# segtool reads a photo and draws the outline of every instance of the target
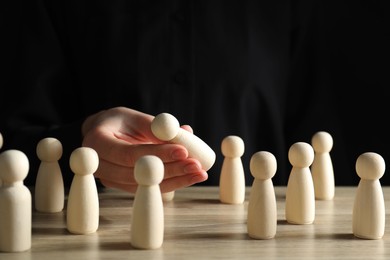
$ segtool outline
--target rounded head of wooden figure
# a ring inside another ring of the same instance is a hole
[[[134,171],[134,175],[135,179],[138,184],[147,186],[156,185],[160,183],[163,179],[164,175],[164,165],[162,161],[159,157],[152,155],[147,155],[141,157],[136,161]]]
[[[26,178],[29,170],[29,161],[27,155],[21,151],[12,149],[4,151],[0,155],[0,179],[5,183],[12,183],[22,181]]]
[[[245,149],[245,145],[244,142],[241,137],[233,135],[229,135],[231,136],[226,136],[222,141],[221,146],[221,150],[222,154],[226,157],[234,158],[235,157],[241,157],[244,153]]]
[[[323,131],[319,131],[314,134],[311,141],[314,151],[320,153],[326,153],[330,152],[333,146],[333,139],[331,135],[327,132]]]
[[[3,137],[1,133],[0,134],[0,150],[2,148],[3,144]]]
[[[61,157],[63,152],[63,148],[61,143],[58,139],[50,137],[48,137],[39,141],[36,148],[36,153],[38,157],[41,161],[51,162],[58,161]]]
[[[385,169],[385,162],[382,156],[377,153],[371,152],[367,152],[362,154],[357,158],[355,168],[358,175],[361,179],[371,180],[375,180],[379,179],[384,175]]]
[[[71,170],[76,174],[79,175],[85,175],[92,174],[97,170],[99,163],[99,158],[97,153],[93,148],[87,147],[79,147],[73,151],[70,157],[70,162],[69,160]]]
[[[312,163],[314,159],[314,151],[311,145],[307,143],[303,142],[295,142],[290,148],[288,152],[288,157],[291,164],[295,167],[301,167],[299,168],[309,167]]]
[[[154,118],[151,124],[151,130],[155,136],[159,139],[163,141],[167,141],[171,140],[176,137],[180,129],[180,125],[177,119],[172,115],[168,113],[161,113]]]
[[[253,154],[250,160],[250,170],[252,175],[255,179],[259,179],[264,180],[272,178],[275,174],[277,169],[277,162],[275,156],[271,153],[267,151],[260,151]]]

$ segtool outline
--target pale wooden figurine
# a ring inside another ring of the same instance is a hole
[[[364,239],[380,239],[383,237],[385,229],[385,221],[386,215],[383,191],[379,179],[384,175],[385,169],[385,162],[382,156],[373,152],[367,152],[362,154],[357,158],[356,165],[356,171],[359,177],[361,178],[357,188],[353,208],[352,228],[354,236]]]
[[[331,159],[330,152],[333,146],[333,139],[331,135],[327,132],[323,131],[319,131],[313,135],[311,143],[315,153],[313,162],[311,166],[311,170],[313,179],[315,194],[315,198],[319,200],[330,200],[334,198],[335,192],[335,185],[333,165]]]
[[[159,185],[163,179],[164,173],[164,167],[163,163],[159,157],[152,155],[147,155],[138,159],[135,165],[134,172],[134,176],[138,186],[134,197],[132,218],[131,219],[131,243],[133,247],[141,249],[156,249],[162,246],[164,238],[164,213],[162,197]]]
[[[66,218],[68,231],[75,234],[89,234],[97,231],[99,224],[99,201],[97,187],[93,174],[97,170],[99,163],[98,155],[94,149],[87,147],[80,147],[73,151],[70,157],[70,168],[75,173],[71,184],[68,197]]]
[[[1,133],[0,131],[0,149],[1,149],[3,145],[3,140],[4,142],[3,137]]]
[[[168,192],[162,193],[162,198],[164,202],[168,202],[173,200],[175,195],[175,191],[172,191]]]
[[[314,150],[310,144],[303,142],[297,142],[292,145],[289,150],[288,155],[289,160],[292,165],[292,170],[291,170],[287,185],[286,194],[285,213],[287,222],[293,224],[310,224],[314,222],[315,216],[315,197],[314,186],[310,166],[312,164],[314,157]]]
[[[276,198],[272,178],[275,174],[277,169],[277,162],[275,157],[272,153],[265,151],[260,151],[252,155],[250,162],[250,170],[254,180],[250,191],[250,195],[248,204],[247,221],[247,229],[249,237],[256,239],[270,239],[275,237],[277,226],[277,209]]]
[[[194,158],[200,161],[202,168],[206,171],[212,167],[215,162],[216,156],[215,152],[201,139],[197,136],[181,128],[179,123],[177,119],[172,115],[168,113],[161,113],[154,118],[151,125],[151,129],[154,135],[160,140],[183,145],[188,151],[189,157]]]
[[[40,212],[52,213],[61,212],[64,207],[65,196],[64,185],[62,174],[58,160],[62,157],[63,149],[61,142],[55,138],[49,137],[43,139],[37,144],[36,151],[38,157],[41,161],[37,175],[35,187],[35,196],[34,201],[35,209]]]
[[[221,203],[232,204],[242,204],[245,199],[245,175],[243,166],[241,158],[244,153],[245,147],[243,140],[239,136],[231,135],[226,137],[222,140],[221,147],[222,154],[224,155],[224,160],[222,166],[220,175],[219,188],[219,195]]]
[[[27,175],[29,170],[29,161],[27,157],[22,151],[16,150],[6,150],[0,154],[0,178],[4,182],[0,188],[0,251],[5,252],[21,252],[31,249],[32,225],[32,196],[29,189],[25,186],[23,182]]]

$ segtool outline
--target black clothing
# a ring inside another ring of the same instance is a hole
[[[176,116],[181,124],[190,124],[196,134],[213,148],[217,155],[217,161],[209,172],[209,178],[203,185],[218,185],[223,156],[220,151],[221,140],[228,135],[238,135],[245,141],[245,153],[242,158],[245,169],[247,185],[253,184],[248,163],[252,154],[263,149],[274,153],[278,163],[277,173],[273,179],[275,185],[286,185],[291,168],[287,155],[289,147],[296,141],[309,142],[315,131],[326,130],[334,137],[334,146],[331,152],[337,185],[356,185],[358,178],[354,170],[355,160],[360,153],[368,151],[378,152],[387,159],[390,154],[387,148],[389,137],[382,124],[384,117],[377,121],[371,115],[382,115],[389,97],[383,89],[390,81],[382,75],[390,71],[374,63],[389,58],[388,51],[380,52],[389,47],[389,27],[380,24],[387,19],[380,2],[373,2],[369,7],[353,2],[353,9],[339,2],[336,9],[329,1],[129,1],[57,1],[25,0],[20,8],[17,3],[9,3],[9,20],[4,19],[6,50],[2,50],[6,58],[2,60],[7,67],[0,83],[8,92],[2,91],[0,130],[4,137],[4,149],[16,148],[26,152],[30,160],[30,173],[24,183],[34,184],[39,162],[34,149],[41,138],[50,136],[58,138],[65,148],[60,162],[68,186],[73,175],[68,166],[70,153],[81,144],[80,124],[87,115],[115,106],[124,106],[154,115],[166,111]],[[370,41],[383,40],[374,45]],[[385,176],[386,182],[390,184],[390,178]]]

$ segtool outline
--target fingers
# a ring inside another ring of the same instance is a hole
[[[164,164],[164,179],[160,185],[162,192],[172,191],[176,189],[188,186],[207,180],[207,173],[202,168],[198,160],[188,158],[188,151],[184,146],[177,144],[173,144],[159,140],[153,135],[150,126],[154,117],[140,112],[122,107],[112,108],[114,109],[105,110],[90,117],[83,123],[82,132],[84,137],[82,146],[93,148],[98,153],[100,162],[98,169],[95,173],[95,177],[99,178],[102,184],[107,187],[116,188],[130,192],[135,192],[137,187],[134,177],[134,165],[139,158],[146,155],[154,155],[160,158]],[[188,125],[182,125],[181,127],[188,132],[193,133],[193,129]]]
[[[189,125],[183,125],[180,127],[187,131],[191,133],[193,133],[193,130],[191,126]]]
[[[202,170],[202,172],[194,174],[189,174],[181,176],[173,177],[174,178],[165,179],[161,182],[160,187],[162,193],[173,191],[182,188],[190,186],[207,180],[208,176],[206,172]],[[135,183],[131,184],[127,184],[119,183],[106,179],[100,179],[101,183],[106,187],[114,188],[122,190],[131,193],[135,193],[138,185]]]
[[[142,156],[147,155],[153,155],[157,156],[165,163],[184,159],[188,157],[188,151],[183,146],[176,144],[133,144],[121,139],[115,138],[112,133],[101,129],[97,129],[89,132],[83,141],[83,146],[87,146],[95,149],[101,159],[118,165],[130,167],[134,166],[136,161]]]
[[[190,174],[182,176],[172,177],[174,178],[165,179],[160,185],[161,192],[165,193],[166,192],[174,191],[174,190],[190,186],[207,180],[208,178],[208,174],[203,169],[201,172],[194,174]]]
[[[98,168],[94,175],[98,178],[102,180],[108,180],[108,181],[123,185],[132,185],[136,184],[134,176],[134,167],[127,167],[118,165],[104,160],[100,160]],[[175,162],[169,163],[164,164],[164,180],[171,179],[177,177],[181,177],[187,175],[195,175],[199,174],[203,175],[204,173],[199,162],[197,160],[190,158],[184,160]]]

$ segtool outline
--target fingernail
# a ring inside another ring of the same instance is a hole
[[[173,151],[171,155],[171,158],[175,160],[178,160],[187,158],[187,154],[184,150],[180,149]]]
[[[204,174],[197,174],[192,177],[191,180],[192,183],[197,183],[202,182],[208,179],[208,174],[206,173]]]
[[[199,172],[201,169],[198,164],[193,163],[186,165],[184,168],[184,172],[187,173],[192,173]]]

